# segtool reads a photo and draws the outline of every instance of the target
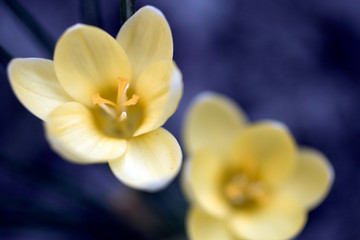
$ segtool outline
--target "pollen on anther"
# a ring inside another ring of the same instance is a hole
[[[125,78],[118,77],[118,87],[117,100],[117,104],[120,105],[122,101],[126,100],[126,92],[129,86],[129,81]]]
[[[121,104],[121,106],[129,106],[134,105],[138,102],[139,98],[139,96],[138,96],[134,94],[133,94],[132,98]]]
[[[99,93],[97,93],[93,95],[92,98],[92,102],[94,105],[99,104],[108,104],[113,106],[116,107],[115,103],[112,103],[114,102],[108,100],[101,97]]]

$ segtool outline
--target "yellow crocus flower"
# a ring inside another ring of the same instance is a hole
[[[108,162],[113,173],[124,183],[134,188],[152,191],[165,187],[177,174],[181,165],[182,155],[178,142],[169,132],[161,127],[175,111],[181,98],[183,89],[181,73],[173,61],[173,44],[171,31],[165,18],[159,10],[149,5],[137,11],[122,27],[115,39],[101,29],[92,26],[77,24],[67,29],[57,42],[53,61],[35,58],[13,59],[8,67],[8,74],[13,91],[24,106],[36,116],[43,120],[47,139],[54,150],[67,160],[82,164]]]
[[[324,155],[315,150],[308,148],[297,148],[296,143],[286,127],[280,123],[272,121],[265,121],[252,124],[248,124],[245,116],[235,103],[221,95],[208,92],[200,95],[191,105],[186,117],[184,128],[184,142],[188,157],[184,165],[183,180],[183,188],[190,202],[190,208],[187,219],[187,229],[191,240],[233,240],[237,239],[256,240],[280,240],[292,238],[298,234],[304,227],[307,219],[307,212],[317,206],[325,197],[328,193],[334,178],[332,167]]]

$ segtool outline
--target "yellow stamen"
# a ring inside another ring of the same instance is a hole
[[[230,184],[225,187],[225,193],[228,198],[231,202],[236,204],[240,204],[245,201],[245,196],[242,189],[239,189],[237,186],[231,185]]]
[[[254,182],[256,183],[252,183],[247,189],[247,195],[251,198],[258,203],[262,203],[266,201],[268,198],[268,193],[266,187],[260,182]]]
[[[129,106],[134,105],[138,102],[139,98],[139,96],[138,96],[134,94],[133,94],[132,98],[121,104],[121,106]]]
[[[120,121],[123,121],[127,119],[127,114],[126,110],[128,106],[130,106],[134,105],[138,102],[139,98],[140,97],[134,94],[133,94],[132,98],[128,100],[127,97],[126,93],[128,88],[129,88],[129,82],[127,79],[119,77],[118,80],[118,89],[117,102],[115,103],[111,101],[101,97],[99,93],[94,94],[92,97],[92,104],[97,105],[114,118]]]
[[[94,105],[99,104],[108,104],[112,106],[116,107],[116,104],[111,101],[108,100],[101,97],[99,93],[97,93],[93,95],[92,98],[92,102]]]
[[[126,98],[126,93],[127,89],[129,86],[129,81],[125,78],[118,77],[118,90],[117,99],[117,103],[120,107],[121,102],[128,100]]]
[[[233,204],[239,206],[249,203],[254,202],[260,204],[264,202],[268,199],[268,190],[264,184],[260,182],[256,181],[255,182],[251,181],[245,174],[238,174],[231,179],[224,187],[224,193],[227,199]]]
[[[246,201],[246,198],[245,189],[248,183],[248,179],[246,175],[242,174],[239,174],[234,177],[225,187],[225,194],[229,200],[233,203],[238,205],[241,204]]]

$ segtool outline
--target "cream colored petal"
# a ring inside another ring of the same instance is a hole
[[[161,11],[151,6],[147,6],[140,9],[130,18],[129,18],[121,28],[116,38],[121,45],[125,50],[130,60],[133,72],[134,78],[135,79],[146,69],[155,63],[162,60],[171,60],[173,55],[173,44],[171,31],[167,21]]]
[[[53,62],[49,60],[33,58],[25,58],[23,59],[13,59],[8,66],[8,74],[11,86],[15,94],[23,105],[33,114],[43,120],[45,119],[47,115],[57,107],[66,102],[72,101],[71,97],[67,94],[59,83],[55,74]]]
[[[225,193],[221,192],[222,186],[222,179],[224,168],[224,160],[220,157],[209,151],[199,151],[193,155],[192,159],[189,163],[191,164],[189,178],[188,182],[192,193],[192,199],[205,211],[215,216],[220,217],[226,217],[230,210],[230,206],[227,202],[224,197],[223,197]]]
[[[260,181],[263,181],[270,186],[278,185],[288,179],[293,172],[296,165],[296,146],[293,138],[285,126],[280,123],[267,121],[269,122],[262,122],[251,125],[242,132],[232,148],[231,155],[231,159],[238,159],[239,162],[249,160],[249,159],[255,162],[258,176]]]
[[[61,37],[57,43],[54,55],[54,60],[55,70],[61,84],[68,93],[75,99],[87,105],[92,105],[91,98],[95,93],[99,93],[103,96],[109,94],[116,94],[119,77],[131,80],[131,70],[129,61],[124,51],[115,39],[101,29],[91,26],[81,24],[77,24],[68,29]],[[109,93],[110,89],[114,91]]]
[[[224,222],[211,216],[207,214],[201,210],[193,206],[188,213],[187,220],[187,231],[189,236],[191,240],[236,240],[231,235]]]
[[[176,110],[182,95],[183,89],[182,76],[180,71],[172,61],[161,61],[156,63],[142,73],[134,87],[135,94],[140,97],[138,104],[142,105],[143,111],[143,119],[142,123],[135,133],[135,136],[137,136],[156,129],[163,125],[166,121]]]
[[[125,154],[119,159],[109,162],[111,170],[112,170],[116,177],[124,183],[134,188],[149,191],[156,191],[161,189],[168,185],[173,178],[177,175],[181,166],[182,154],[180,147],[176,139],[166,130],[160,127],[159,129],[131,139],[128,143],[128,148]]]
[[[298,234],[304,227],[307,219],[306,211],[302,204],[289,198],[285,198],[284,196],[275,196],[264,206],[255,210],[239,211],[234,215],[230,222],[230,228],[234,234],[241,238],[252,240],[283,240],[292,238]]]
[[[246,120],[246,116],[238,106],[231,100],[225,96],[210,92],[205,92],[198,95],[190,105],[188,112],[187,112],[183,129],[183,136],[185,148],[188,153],[191,154],[204,147],[208,147],[216,151],[223,151],[227,152],[229,144],[240,130],[245,126]]]
[[[290,180],[285,186],[283,190],[287,193],[290,194],[303,203],[308,209],[312,209],[322,202],[327,195],[330,189],[334,179],[334,173],[333,169],[331,165],[325,156],[321,153],[315,150],[308,148],[300,149],[298,156],[298,164],[294,174]]]
[[[190,178],[192,162],[192,159],[188,159],[184,161],[182,171],[181,170],[180,182],[182,190],[187,200],[191,203],[195,203],[193,190],[192,190],[190,182]]]
[[[69,102],[55,109],[48,117],[45,124],[46,134],[48,140],[52,148],[59,154],[66,159],[73,162],[85,164],[90,163],[105,162],[119,157],[126,151],[126,140],[109,137],[103,134],[97,127],[92,114],[88,108],[77,102]]]

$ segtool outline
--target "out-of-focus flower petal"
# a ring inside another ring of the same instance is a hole
[[[307,216],[305,208],[301,203],[289,198],[280,195],[276,195],[270,199],[268,203],[263,206],[256,209],[249,209],[242,211],[237,211],[234,215],[230,222],[230,228],[232,232],[241,238],[253,240],[283,240],[292,238],[301,231],[306,222]]]
[[[44,120],[49,113],[62,104],[73,100],[64,90],[60,84],[55,74],[53,62],[49,60],[34,58],[24,58],[22,59],[13,59],[8,66],[8,74],[10,79],[10,83],[14,92],[23,105],[33,114],[43,120]]]
[[[207,212],[215,216],[222,217],[226,217],[230,210],[230,205],[228,204],[223,196],[221,185],[222,185],[222,174],[224,167],[225,169],[224,161],[215,154],[209,151],[197,151],[192,157],[190,164],[190,172],[188,181],[190,190],[189,193],[194,195],[191,196],[198,205]]]
[[[193,206],[188,213],[187,220],[187,227],[188,233],[191,239],[192,240],[235,240],[235,239],[228,230],[226,224],[222,221],[218,219],[212,217],[199,209]]]
[[[190,154],[195,152],[205,147],[210,148],[215,151],[224,152],[228,149],[230,143],[239,131],[245,126],[246,120],[245,114],[237,106],[233,101],[224,96],[210,92],[206,92],[199,95],[191,104],[185,120],[183,139],[184,137],[185,150]]]
[[[190,180],[191,169],[192,161],[191,159],[188,159],[184,161],[183,166],[181,173],[180,180],[181,187],[186,198],[190,203],[195,203],[193,190],[191,189]]]
[[[176,110],[182,95],[183,88],[182,77],[181,73],[174,63],[170,60],[164,60],[156,63],[142,73],[135,85],[135,92],[140,97],[139,102],[143,108],[143,120],[140,126],[135,133],[135,136],[137,136],[156,129],[163,125],[166,121]]]
[[[327,195],[331,187],[332,183],[334,179],[334,172],[332,167],[325,156],[316,150],[307,148],[302,148],[304,149],[300,149],[298,156],[298,165],[293,176],[283,189],[286,193],[290,194],[303,203],[308,209],[312,209],[322,202]]]
[[[92,105],[91,98],[96,92],[106,96],[111,88],[115,90],[112,94],[116,93],[119,77],[131,80],[131,69],[129,61],[124,51],[118,42],[107,33],[98,28],[81,24],[76,24],[65,32],[61,37],[57,43],[54,55],[54,62],[55,70],[61,84],[69,95],[78,101],[90,106]]]
[[[106,162],[119,157],[126,151],[126,140],[122,139],[108,137],[99,130],[89,109],[80,103],[76,102],[69,102],[60,106],[50,113],[45,122],[46,135],[49,142],[54,150],[66,159],[78,163],[86,164],[89,163]]]
[[[161,11],[151,6],[147,6],[140,9],[131,17],[126,21],[120,30],[116,38],[121,45],[125,50],[130,60],[133,72],[134,79],[135,81],[143,71],[155,63],[162,60],[171,60],[173,55],[173,44],[171,31],[167,21]]]
[[[240,161],[245,160],[249,158],[254,160],[257,166],[256,166],[260,181],[262,181],[271,186],[274,186],[282,183],[290,177],[296,165],[296,146],[294,141],[287,129],[282,123],[270,122],[263,122],[254,124],[245,129],[238,138],[233,146],[231,153],[233,159],[237,158]]]
[[[111,170],[112,170],[116,177],[126,184],[134,188],[150,191],[158,190],[167,186],[170,182],[178,173],[181,165],[182,155],[180,147],[176,139],[167,130],[160,128],[156,130],[131,139],[128,143],[128,147],[126,153],[121,158],[109,162]]]

